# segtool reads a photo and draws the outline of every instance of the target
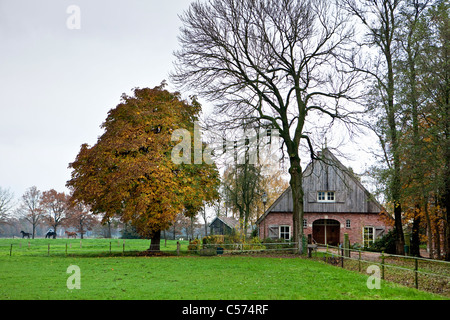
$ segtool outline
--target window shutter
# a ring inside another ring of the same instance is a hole
[[[383,236],[385,231],[385,228],[383,227],[376,227],[375,230],[375,239],[376,239]]]
[[[345,203],[346,201],[346,196],[347,196],[345,191],[336,191],[335,194],[335,202],[340,203]]]
[[[277,225],[269,225],[269,228],[268,237],[272,239],[278,239],[279,237],[279,226]]]
[[[313,203],[317,201],[317,192],[312,191],[308,191],[310,192],[307,192],[307,200],[309,203]]]

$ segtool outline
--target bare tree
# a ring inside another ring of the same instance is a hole
[[[14,197],[13,193],[10,190],[1,188],[0,186],[0,223],[6,223],[9,219],[9,215],[8,215],[12,207],[12,201]]]
[[[209,0],[204,3],[196,2],[180,17],[183,23],[179,40],[182,48],[174,53],[177,59],[171,79],[181,88],[192,91],[216,104],[215,113],[216,124],[228,128],[242,122],[268,124],[279,131],[289,158],[290,185],[292,189],[294,202],[293,227],[294,241],[299,243],[303,234],[303,192],[300,147],[304,146],[312,159],[316,157],[313,146],[318,136],[309,133],[319,126],[330,126],[337,120],[343,120],[347,124],[351,123],[353,110],[348,103],[345,108],[343,102],[348,101],[355,95],[354,88],[361,80],[358,74],[353,72],[355,51],[347,46],[353,35],[346,12],[342,11],[337,2],[321,0],[310,1],[306,0]],[[299,246],[300,254],[303,246]]]
[[[36,186],[33,186],[26,190],[26,191],[22,197],[22,201],[17,211],[18,216],[23,218],[32,225],[32,238],[34,239],[35,235],[36,227],[40,222],[42,217],[45,212],[41,204],[42,197],[42,193],[38,190]]]
[[[247,230],[251,220],[256,216],[256,204],[261,201],[260,198],[263,191],[261,187],[263,178],[260,165],[249,164],[246,160],[244,164],[236,164],[233,166],[228,166],[225,170],[223,180],[224,189],[226,196],[229,200],[230,208],[238,216],[240,224],[240,229],[244,231],[244,234],[247,234]]]
[[[401,187],[401,167],[399,143],[401,131],[399,130],[398,117],[400,110],[395,102],[396,98],[395,67],[395,62],[398,56],[398,48],[396,41],[401,21],[399,11],[402,0],[344,0],[343,2],[348,11],[356,17],[366,29],[366,40],[364,45],[376,48],[379,54],[371,67],[368,63],[362,70],[374,79],[374,93],[379,103],[371,99],[370,103],[378,113],[379,118],[374,129],[378,136],[384,151],[385,161],[390,173],[389,184],[387,191],[394,208],[396,248],[397,254],[404,254],[404,237],[402,224]]]

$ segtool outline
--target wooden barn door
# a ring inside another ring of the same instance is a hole
[[[335,246],[339,245],[340,237],[340,224],[338,221],[329,219],[318,219],[313,224],[313,239],[318,243],[323,244],[327,244]]]

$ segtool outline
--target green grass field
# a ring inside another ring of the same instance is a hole
[[[109,240],[84,240],[80,249],[78,241],[74,241],[66,257],[65,251],[67,239],[52,240],[49,257],[47,244],[49,240],[42,239],[30,240],[30,249],[27,240],[17,239],[10,257],[10,239],[0,239],[0,299],[85,299],[90,300],[125,299],[182,300],[202,299],[209,300],[247,300],[334,299],[446,299],[443,297],[382,281],[380,289],[369,290],[365,284],[369,276],[327,265],[321,262],[297,258],[234,256],[224,256],[202,257],[194,255],[188,255],[161,257],[137,257],[132,255],[134,251],[125,251],[125,255],[121,256],[120,240],[113,240],[117,249],[109,256]],[[67,273],[67,269],[71,264],[80,267],[80,289],[68,289],[67,281],[71,274]],[[148,241],[138,240],[126,240],[126,247],[138,251],[148,248]],[[171,241],[165,249],[175,251],[176,243]],[[98,254],[96,247],[104,248],[106,253]]]

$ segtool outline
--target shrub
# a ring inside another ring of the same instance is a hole
[[[257,237],[252,237],[249,242],[245,243],[244,246],[244,250],[260,250],[265,249],[265,247],[262,243],[260,239]]]
[[[202,241],[204,245],[211,244],[223,244],[224,242],[224,235],[211,235],[203,238]]]
[[[200,249],[201,247],[201,243],[200,239],[195,239],[190,241],[188,246],[188,250],[192,251],[196,251]]]
[[[395,241],[395,235],[393,230],[391,230],[382,237],[377,239],[369,248],[365,248],[365,250],[370,251],[374,251],[379,252],[384,251],[385,253],[389,253],[393,254],[396,252]]]
[[[236,233],[231,235],[212,235],[204,237],[202,240],[204,247],[208,247],[208,245],[215,248],[219,246],[223,246],[227,250],[256,250],[265,249],[258,237],[247,238],[240,234]]]

